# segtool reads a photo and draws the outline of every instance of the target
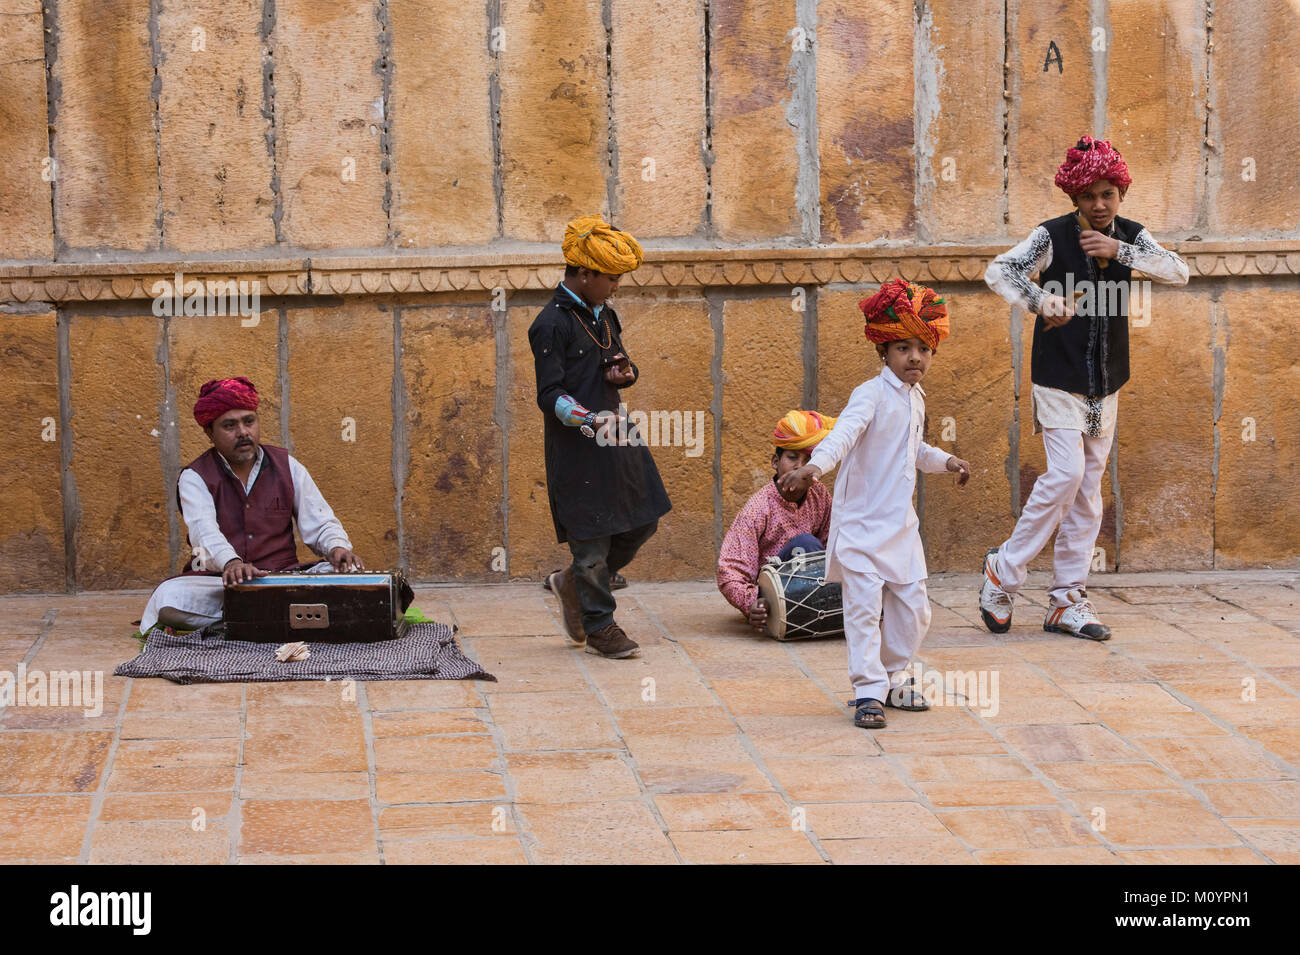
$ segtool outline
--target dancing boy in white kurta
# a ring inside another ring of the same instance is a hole
[[[839,463],[827,551],[827,578],[842,583],[845,629],[857,727],[874,729],[886,726],[884,706],[923,711],[930,706],[910,680],[891,689],[893,680],[909,664],[927,632],[931,615],[925,584],[927,571],[913,503],[917,468],[926,473],[956,472],[961,486],[969,479],[970,464],[924,442],[924,393],[919,386],[938,343],[949,335],[946,305],[932,290],[897,278],[884,284],[874,297],[860,303],[866,319],[866,337],[875,343],[885,366],[878,376],[856,387],[830,434],[820,442],[807,465],[781,477],[781,489],[798,490]]]

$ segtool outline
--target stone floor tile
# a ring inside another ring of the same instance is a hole
[[[1180,782],[1152,762],[1133,761],[1129,762],[1047,762],[1037,764],[1037,768],[1055,785],[1064,791],[1085,791],[1170,790],[1180,788]]]
[[[79,856],[91,808],[91,796],[0,796],[0,863],[52,860]]]
[[[230,811],[233,799],[232,792],[208,793],[109,794],[104,800],[98,818],[98,822],[160,820],[183,821],[191,824],[200,819],[211,820],[226,816]]]
[[[525,829],[532,837],[531,854],[534,861],[543,864],[671,864],[677,861],[672,845],[647,807],[641,801],[602,801],[555,804],[531,804],[518,806],[518,811]]]
[[[290,681],[247,684],[246,702],[250,715],[256,710],[264,708],[274,709],[305,706],[329,710],[337,710],[341,713],[355,713],[358,709],[356,701],[357,681],[333,681]]]
[[[616,720],[621,731],[625,734],[647,735],[660,734],[675,736],[730,736],[736,733],[736,724],[720,705],[694,707],[667,707],[651,709],[631,709],[619,710],[616,714]]]
[[[499,756],[490,736],[427,736],[423,737],[396,737],[376,738],[373,743],[376,773],[414,773],[459,770],[490,770]]]
[[[1057,798],[1038,781],[1030,779],[1012,780],[977,781],[973,780],[953,781],[948,780],[923,782],[919,785],[926,798],[936,807],[983,806],[1035,806],[1056,805]]]
[[[507,749],[513,751],[613,748],[620,746],[619,737],[598,698],[592,693],[543,693],[497,694],[490,698],[491,717],[503,735]]]
[[[954,755],[1006,755],[1008,750],[990,731],[982,728],[963,732],[906,732],[894,731],[891,723],[891,729],[883,732],[877,731],[872,736],[886,755],[906,754],[939,756]]]
[[[255,706],[250,702],[245,723],[244,763],[248,767],[281,771],[366,771],[367,765],[361,713],[355,706],[321,706],[315,705]]]
[[[974,854],[979,863],[985,865],[1122,865],[1124,860],[1102,846],[1074,846],[1057,848],[1027,849],[978,850]]]
[[[1034,849],[1079,846],[1098,846],[1099,842],[1085,825],[1059,809],[979,808],[980,809],[939,810],[935,814],[946,828],[974,849]]]
[[[1008,755],[998,756],[900,756],[896,761],[913,780],[922,781],[960,780],[983,781],[1025,779],[1031,776],[1030,769],[1019,759]]]
[[[768,769],[795,802],[831,802],[898,801],[918,798],[915,792],[890,764],[882,757],[867,758],[852,756],[818,756],[814,757],[773,757],[765,760]]]
[[[1215,811],[1224,817],[1296,817],[1300,826],[1300,781],[1292,778],[1270,782],[1247,782],[1237,781],[1213,783],[1205,782],[1197,784],[1196,788],[1203,793]]]
[[[472,708],[456,708],[446,710],[383,712],[372,713],[371,720],[374,737],[405,737],[444,734],[489,734],[489,728]]]
[[[672,832],[671,837],[684,862],[691,864],[821,864],[823,860],[805,834],[785,829],[728,830]]]
[[[742,762],[751,757],[740,734],[728,736],[678,736],[661,733],[636,734],[626,733],[622,740],[635,762],[650,764],[672,762],[709,764],[723,762]]]
[[[1219,736],[1228,735],[1228,731],[1200,712],[1160,712],[1146,713],[1139,711],[1107,712],[1101,719],[1104,725],[1119,735],[1129,740],[1146,737],[1189,736]]]
[[[1166,690],[1154,683],[1106,683],[1090,682],[1061,684],[1061,689],[1072,696],[1083,706],[1092,712],[1105,715],[1114,712],[1187,712],[1191,709],[1173,697]]]
[[[773,784],[754,762],[748,760],[728,763],[683,764],[679,763],[638,763],[637,772],[649,793],[654,794],[746,792],[765,792],[773,790]]]
[[[501,835],[489,838],[393,841],[384,844],[384,863],[391,865],[526,865],[528,860],[516,835]]]
[[[1300,766],[1300,726],[1293,725],[1279,726],[1255,725],[1244,725],[1239,728],[1242,735],[1258,743],[1266,750],[1294,766]]]
[[[613,752],[560,752],[556,753],[511,753],[506,758],[507,771],[514,784],[515,801],[519,803],[566,803],[595,800],[615,800],[640,796],[641,788],[630,766],[621,756]]]
[[[974,865],[976,859],[951,835],[927,837],[911,836],[901,838],[891,837],[832,839],[818,836],[821,845],[834,864],[851,865],[927,866],[932,865]]]
[[[1039,663],[1039,668],[1058,684],[1079,683],[1127,683],[1147,681],[1152,677],[1147,668],[1112,652],[1107,656],[1096,659],[1050,660]]]
[[[94,827],[89,862],[93,865],[225,864],[230,853],[230,833],[223,822],[209,822],[205,829],[195,830],[189,821],[148,820],[100,822]]]
[[[996,711],[985,715],[984,719],[991,724],[1004,727],[1052,724],[1087,724],[1095,721],[1096,717],[1076,701],[1065,696],[1055,698],[1001,699]]]
[[[669,832],[711,830],[792,829],[792,811],[783,799],[775,793],[750,793],[746,794],[689,794],[656,796],[654,800]]]
[[[1293,818],[1233,818],[1228,821],[1231,827],[1246,842],[1270,861],[1280,865],[1300,865],[1300,820]]]
[[[1069,797],[1080,814],[1100,827],[1100,835],[1111,844],[1130,847],[1210,847],[1238,845],[1241,841],[1228,827],[1187,792],[1152,791],[1133,793],[1101,792],[1080,793]],[[1098,811],[1104,809],[1104,817]]]
[[[386,804],[431,803],[489,800],[502,801],[506,799],[505,783],[502,774],[482,771],[460,772],[405,772],[387,773],[380,771],[376,773],[376,797],[378,802]]]
[[[258,769],[245,767],[240,784],[241,799],[367,799],[370,794],[369,776],[366,772],[292,771],[281,772],[273,768]]]
[[[757,752],[762,756],[809,756],[842,755],[871,756],[878,755],[881,750],[872,734],[864,732],[842,717],[814,716],[740,716],[737,721]]]
[[[843,710],[815,685],[803,680],[712,680],[713,688],[734,716],[756,716],[843,715]]]
[[[1002,737],[1012,747],[1018,750],[1029,760],[1035,762],[1055,762],[1081,760],[1131,760],[1142,755],[1122,739],[1103,727],[1095,724],[1073,725],[1047,725],[1011,726],[1002,730]]]
[[[252,799],[242,802],[239,855],[250,856],[266,853],[289,854],[360,852],[372,850],[376,841],[373,817],[368,800]]]
[[[1120,850],[1118,854],[1125,863],[1137,865],[1256,865],[1263,864],[1267,859],[1248,848],[1242,847],[1229,847],[1231,848],[1186,849]]]
[[[128,711],[123,721],[120,735],[120,739],[187,739],[231,737],[238,738],[241,734],[241,714],[238,710],[217,712],[187,711],[168,713],[149,711]]]
[[[1263,754],[1257,746],[1243,739],[1231,737],[1172,737],[1139,739],[1135,741],[1153,760],[1184,779],[1280,779],[1289,775]]]
[[[178,685],[162,679],[133,679],[127,706],[128,713],[147,711],[170,713],[195,710],[206,712],[240,710],[243,704],[245,684],[206,684]]]
[[[0,794],[34,793],[73,793],[94,791],[98,786],[108,757],[113,734],[105,731],[74,732],[59,730],[38,730],[14,732],[0,732]]]
[[[508,804],[503,801],[499,803],[456,803],[421,806],[407,805],[391,806],[380,811],[378,823],[380,834],[386,846],[395,840],[424,839],[447,837],[461,838],[484,837],[515,833],[516,826]]]
[[[262,853],[249,856],[239,856],[236,861],[240,865],[300,865],[323,866],[354,865],[381,865],[378,849],[365,851],[348,853],[324,853],[290,854]]]
[[[890,838],[906,844],[915,839],[948,838],[948,832],[940,820],[930,809],[915,801],[883,802],[803,803],[807,828],[821,840],[832,839],[877,839]]]
[[[369,682],[365,684],[365,693],[371,708],[377,711],[391,711],[417,709],[436,709],[460,707],[480,707],[484,705],[479,690],[492,685],[490,681],[472,680],[417,680],[413,681],[389,681]]]

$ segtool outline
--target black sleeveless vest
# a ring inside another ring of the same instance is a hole
[[[1080,227],[1074,212],[1042,223],[1052,241],[1052,261],[1040,276],[1039,284],[1051,294],[1061,295],[1076,304],[1076,315],[1066,325],[1048,329],[1041,315],[1036,318],[1031,355],[1031,380],[1035,384],[1093,397],[1102,397],[1116,392],[1129,378],[1129,360],[1127,298],[1132,269],[1111,258],[1106,269],[1098,268],[1097,260],[1086,255],[1079,244]],[[1144,227],[1140,223],[1117,216],[1113,221],[1113,238],[1132,244]],[[1086,292],[1076,301],[1070,290]]]

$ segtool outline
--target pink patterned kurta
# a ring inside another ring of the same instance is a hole
[[[830,491],[819,482],[813,481],[801,503],[797,504],[784,500],[773,479],[752,496],[737,515],[723,541],[718,562],[717,581],[720,591],[731,604],[746,615],[758,596],[757,577],[766,559],[779,553],[786,543],[799,534],[808,532],[825,542],[829,533],[832,498]]]

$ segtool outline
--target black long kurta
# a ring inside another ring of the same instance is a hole
[[[671,505],[649,448],[643,445],[603,445],[561,422],[555,414],[556,399],[566,394],[591,411],[618,411],[621,390],[605,380],[601,361],[625,350],[621,340],[621,325],[611,305],[603,306],[598,320],[563,288],[557,288],[554,296],[531,325],[528,335],[535,361],[537,400],[545,421],[545,459],[549,500],[558,540],[593,540],[641,527],[669,512]],[[598,347],[609,341],[609,348]]]

